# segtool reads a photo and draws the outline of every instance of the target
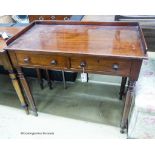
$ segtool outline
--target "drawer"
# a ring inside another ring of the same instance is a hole
[[[89,57],[74,57],[70,58],[70,64],[72,69],[77,69],[82,71],[83,66],[85,70],[97,72],[102,72],[110,74],[125,75],[129,75],[131,66],[131,61],[129,60],[116,59],[108,58]]]
[[[65,68],[69,68],[67,66],[67,58],[62,56],[54,55],[47,55],[43,54],[45,55],[40,54],[24,53],[16,53],[17,61],[19,65],[26,66],[24,65],[29,66],[47,66],[51,68],[61,69]]]

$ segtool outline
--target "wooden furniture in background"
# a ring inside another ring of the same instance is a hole
[[[70,20],[70,17],[73,15],[29,15],[28,18],[29,16],[29,21],[32,22],[35,20]]]
[[[110,75],[127,77],[129,78],[127,94],[125,100],[124,107],[121,124],[121,133],[127,128],[128,116],[130,108],[135,84],[138,79],[139,73],[143,59],[147,58],[146,53],[146,46],[142,31],[138,23],[118,22],[90,22],[56,21],[35,21],[30,25],[13,37],[7,41],[7,47],[4,49],[8,51],[11,60],[13,65],[17,70],[18,74],[26,95],[30,102],[30,104],[35,105],[33,98],[23,74],[22,69],[23,67],[27,67],[49,69],[56,70],[84,72],[89,73],[105,74]],[[37,114],[37,110],[33,109],[35,114]]]
[[[21,107],[24,109],[27,114],[29,113],[28,106],[24,98],[24,96],[21,89],[20,84],[18,81],[18,79],[12,65],[10,61],[10,59],[6,51],[2,49],[7,46],[6,45],[6,41],[1,38],[0,39],[0,65],[1,65],[8,71],[10,78],[12,81],[13,86],[16,91],[16,92],[21,103]],[[23,28],[6,27],[0,27],[0,32],[6,32],[12,35],[14,35],[19,32],[19,31],[23,29]]]

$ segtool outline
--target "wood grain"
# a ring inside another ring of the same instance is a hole
[[[63,56],[57,55],[49,55],[45,54],[47,55],[41,54],[35,54],[28,52],[26,55],[24,52],[20,53],[16,52],[16,54],[18,62],[19,65],[28,66],[50,66],[51,68],[52,70],[52,68],[59,69],[68,68],[67,63],[67,58]],[[52,61],[54,62],[55,60],[55,63],[52,63]],[[27,61],[24,60],[26,59]]]
[[[70,58],[71,62],[71,69],[78,69],[82,71],[82,67],[80,66],[81,62],[84,62],[85,64],[85,66],[84,69],[86,73],[87,71],[88,70],[101,72],[104,71],[104,73],[116,75],[124,75],[129,76],[130,72],[131,63],[130,60],[114,59],[109,59],[98,57],[72,57]],[[115,65],[119,66],[117,67],[119,68],[115,70],[113,67]]]
[[[24,50],[36,52],[40,51],[43,52],[61,53],[68,54],[79,54],[105,56],[109,56],[133,58],[146,58],[145,52],[143,47],[145,47],[142,42],[143,38],[140,37],[139,27],[134,23],[130,23],[102,22],[90,22],[56,21],[45,21],[47,22],[36,21],[34,25],[33,25],[28,29],[21,32],[21,34],[14,37],[15,40],[11,40],[10,44],[5,48],[8,50]]]

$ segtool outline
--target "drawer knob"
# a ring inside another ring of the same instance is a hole
[[[27,63],[31,62],[30,61],[30,58],[26,57],[28,58],[24,58],[24,62]]]
[[[119,65],[117,64],[113,64],[112,67],[113,70],[117,71],[119,69]]]
[[[51,19],[54,20],[55,18],[55,16],[51,16]]]
[[[57,63],[57,61],[56,60],[52,60],[51,63],[52,65],[56,65]]]
[[[80,64],[81,68],[86,67],[86,62],[82,61]]]

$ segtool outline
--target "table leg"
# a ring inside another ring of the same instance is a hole
[[[19,83],[15,74],[13,70],[9,70],[9,75],[12,81],[14,88],[15,89],[19,99],[21,103],[21,107],[25,110],[26,114],[29,114],[28,105],[26,103],[21,90]]]
[[[62,71],[62,76],[64,85],[64,89],[68,88],[66,86],[65,74],[63,70]]]
[[[17,68],[17,70],[21,84],[25,93],[28,100],[31,106],[31,108],[35,116],[38,116],[36,106],[32,95],[30,89],[26,80],[23,73],[21,68]]]
[[[50,71],[46,69],[46,76],[49,88],[50,89],[52,89],[52,85],[51,78],[49,72]]]
[[[87,83],[89,81],[89,77],[87,72]]]
[[[124,133],[125,131],[126,128],[127,130],[128,121],[128,117],[132,101],[132,99],[134,91],[134,87],[136,82],[132,80],[129,80],[128,85],[126,97],[124,107],[122,119],[121,124],[121,133]]]
[[[127,79],[127,77],[122,77],[121,85],[119,94],[119,96],[120,94],[119,99],[122,100],[122,98],[125,93],[125,87]]]
[[[43,80],[41,74],[41,70],[38,68],[36,68],[37,75],[37,79],[38,78],[41,89],[45,88],[43,86]]]

